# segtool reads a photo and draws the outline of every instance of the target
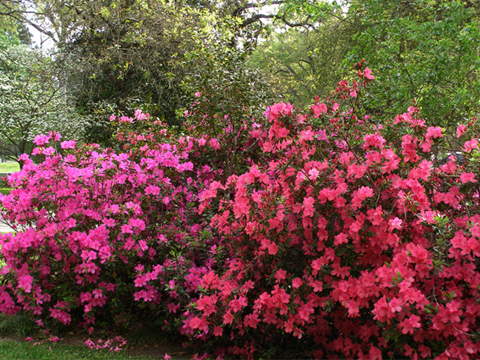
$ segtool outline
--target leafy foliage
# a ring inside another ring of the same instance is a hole
[[[76,115],[71,99],[61,84],[61,79],[57,77],[56,69],[52,60],[35,50],[30,49],[23,45],[13,45],[0,49],[0,147],[4,153],[16,160],[19,154],[31,152],[31,142],[36,134],[52,131],[62,131],[66,136],[82,138],[86,119]]]
[[[189,43],[188,39],[196,27],[202,26],[202,12],[187,8],[179,9],[172,4],[156,1],[152,2],[132,2],[126,5],[119,2],[97,2],[92,5],[84,3],[85,22],[89,24],[77,34],[73,35],[73,39],[64,46],[64,52],[68,66],[78,68],[69,78],[70,86],[74,88],[78,107],[85,113],[95,112],[97,120],[88,131],[88,140],[109,144],[111,134],[108,130],[107,116],[113,112],[126,114],[140,107],[152,114],[162,118],[171,125],[178,124],[176,110],[182,107],[183,92],[180,86],[184,71],[179,65],[184,53],[188,50]]]
[[[393,116],[412,104],[414,98],[429,124],[446,127],[455,127],[466,119],[478,114],[479,89],[478,72],[480,65],[478,55],[478,42],[480,38],[480,32],[478,28],[479,16],[478,10],[468,2],[440,0],[404,2],[397,3],[362,0],[351,2],[349,11],[356,20],[358,28],[354,46],[346,60],[347,64],[367,58],[371,67],[378,76],[379,84],[372,92],[369,104],[372,108],[381,113],[383,119]]]
[[[29,45],[31,42],[31,34],[26,26],[25,22],[8,15],[18,12],[25,11],[25,5],[20,3],[11,4],[7,7],[5,2],[0,3],[0,40],[1,48],[7,44],[11,45],[15,44],[16,45],[20,44]]]
[[[60,154],[53,147],[58,141],[56,134],[36,136],[34,155],[46,158],[36,166],[25,154],[23,170],[8,177],[14,191],[0,198],[7,220],[21,231],[0,237],[5,263],[0,291],[0,310],[6,314],[29,313],[41,327],[79,324],[90,332],[103,324],[120,327],[144,321],[157,321],[164,330],[176,331],[198,343],[203,341],[215,356],[274,357],[286,349],[315,358],[446,358],[478,355],[480,225],[478,181],[479,146],[477,121],[459,126],[454,136],[459,140],[462,160],[452,155],[444,162],[446,130],[428,125],[414,106],[385,125],[373,124],[365,113],[366,86],[375,79],[370,70],[357,63],[357,81],[340,81],[333,95],[322,102],[318,98],[305,112],[283,102],[266,109],[266,123],[240,108],[245,120],[232,134],[212,131],[211,104],[199,94],[191,116],[202,117],[200,110],[207,110],[204,123],[181,136],[172,135],[164,125],[138,109],[134,118],[112,116],[121,153],[67,141],[60,144]],[[231,172],[213,164],[223,164],[235,146],[245,151]],[[231,125],[219,118],[219,128],[228,129]]]
[[[275,90],[277,97],[283,96],[289,101],[300,107],[308,106],[313,100],[315,96],[325,97],[329,95],[332,89],[343,74],[341,63],[348,53],[353,32],[348,23],[340,21],[332,17],[323,21],[313,29],[305,29],[299,30],[295,28],[276,34],[260,45],[249,60],[250,64],[262,70],[271,87]]]

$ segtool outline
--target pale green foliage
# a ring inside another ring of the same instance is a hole
[[[25,6],[19,1],[0,1],[0,46],[7,44],[24,44],[29,45],[31,41],[32,36],[25,24],[25,23],[15,16],[25,10]]]
[[[14,158],[20,153],[29,151],[31,141],[35,135],[52,131],[60,132],[65,138],[81,137],[86,120],[75,114],[70,98],[60,80],[56,75],[53,61],[39,52],[21,45],[7,47],[0,50],[0,145],[6,153]]]
[[[345,23],[335,18],[331,18],[317,25],[316,30],[299,30],[295,28],[282,33],[277,34],[268,41],[260,45],[250,60],[251,64],[263,70],[277,94],[285,96],[287,100],[301,107],[311,103],[314,96],[327,97],[337,81],[343,76],[341,64],[343,58],[348,54],[350,38],[348,34],[350,30]]]

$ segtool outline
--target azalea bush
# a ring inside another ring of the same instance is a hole
[[[186,155],[193,147],[193,143],[179,138],[177,144],[161,143],[156,141],[163,131],[159,130],[157,138],[129,135],[130,152],[116,154],[110,149],[101,152],[95,144],[78,148],[73,140],[59,143],[60,153],[50,144],[59,142],[59,134],[36,136],[34,155],[45,156],[45,160],[36,166],[26,154],[22,156],[23,170],[8,179],[14,188],[9,195],[2,198],[5,217],[17,231],[16,235],[7,234],[2,237],[2,254],[7,264],[2,270],[2,281],[0,306],[3,313],[29,312],[38,318],[38,324],[42,326],[52,317],[64,325],[79,324],[92,331],[98,320],[121,327],[130,325],[132,317],[152,319],[152,311],[164,314],[156,318],[169,325],[168,313],[174,315],[190,301],[190,297],[196,292],[202,275],[207,272],[215,261],[210,255],[210,246],[214,246],[212,236],[203,227],[204,219],[198,219],[195,203],[198,191],[209,181],[202,171],[196,171]],[[131,118],[111,119],[118,124],[133,122]],[[137,112],[137,121],[147,120],[145,114]],[[147,284],[155,281],[155,286]]]
[[[203,118],[183,135],[171,134],[166,126],[138,110],[134,117],[110,118],[117,127],[118,152],[99,149],[96,145],[78,146],[72,141],[62,141],[56,133],[36,137],[34,154],[46,158],[36,165],[24,154],[22,171],[8,177],[13,192],[1,198],[5,216],[18,232],[1,236],[2,255],[5,260],[0,291],[0,312],[11,314],[23,311],[32,315],[42,327],[53,322],[82,325],[90,331],[101,322],[124,327],[137,320],[154,321],[208,347],[215,357],[274,357],[288,349],[316,358],[477,358],[480,351],[480,268],[480,237],[478,125],[474,119],[459,125],[455,134],[446,134],[442,128],[428,126],[415,106],[386,124],[376,124],[362,106],[362,98],[374,77],[362,62],[358,64],[357,80],[342,81],[325,102],[317,98],[306,112],[282,102],[269,107],[261,120],[244,109],[241,124],[232,125],[225,115],[213,126],[214,117],[200,111],[214,106],[201,93],[186,119]],[[456,150],[445,140],[456,138]]]
[[[229,240],[227,244],[230,257],[221,273],[210,271],[201,281],[203,294],[193,306],[197,315],[185,323],[199,334],[236,343],[228,349],[236,356],[254,356],[271,342],[279,346],[286,343],[317,349],[311,354],[317,358],[360,358],[413,357],[464,358],[475,357],[479,349],[478,316],[480,228],[478,178],[478,141],[475,137],[475,123],[459,126],[456,136],[464,142],[462,165],[452,154],[442,166],[438,150],[445,135],[443,128],[427,126],[416,107],[396,117],[387,128],[373,124],[362,112],[359,96],[373,76],[359,64],[359,82],[341,82],[327,102],[316,101],[307,113],[298,112],[289,104],[276,104],[266,112],[271,126],[261,134],[262,150],[272,159],[251,166],[249,171],[239,176],[233,175],[223,184],[212,183],[202,199],[200,210],[218,202],[218,213],[212,218],[212,225]],[[398,147],[388,143],[383,136],[397,134]]]

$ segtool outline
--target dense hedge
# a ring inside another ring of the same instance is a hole
[[[373,124],[361,105],[361,96],[373,76],[358,63],[358,81],[343,81],[325,102],[316,101],[305,113],[284,102],[268,108],[264,119],[246,115],[242,124],[231,124],[228,116],[218,119],[205,91],[187,114],[192,120],[188,135],[174,136],[159,122],[138,111],[135,119],[111,117],[118,128],[118,143],[124,152],[102,151],[93,145],[77,147],[74,141],[62,142],[60,153],[54,149],[58,134],[37,136],[35,155],[43,154],[46,160],[35,166],[26,155],[22,171],[9,177],[12,193],[1,198],[7,219],[14,225],[28,226],[26,231],[3,235],[0,242],[6,263],[0,293],[0,311],[5,313],[28,312],[46,327],[52,318],[64,324],[80,324],[91,331],[99,320],[120,326],[145,318],[210,346],[212,355],[241,357],[278,356],[283,349],[303,350],[302,356],[321,358],[477,358],[480,352],[480,271],[480,227],[478,179],[479,155],[475,121],[460,125],[456,134],[446,134],[442,128],[427,126],[414,106],[387,125]],[[463,160],[442,150],[442,143],[456,138]]]

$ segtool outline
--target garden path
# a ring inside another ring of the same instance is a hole
[[[0,233],[8,232],[12,232],[14,231],[11,227],[7,225],[4,219],[0,216]]]

